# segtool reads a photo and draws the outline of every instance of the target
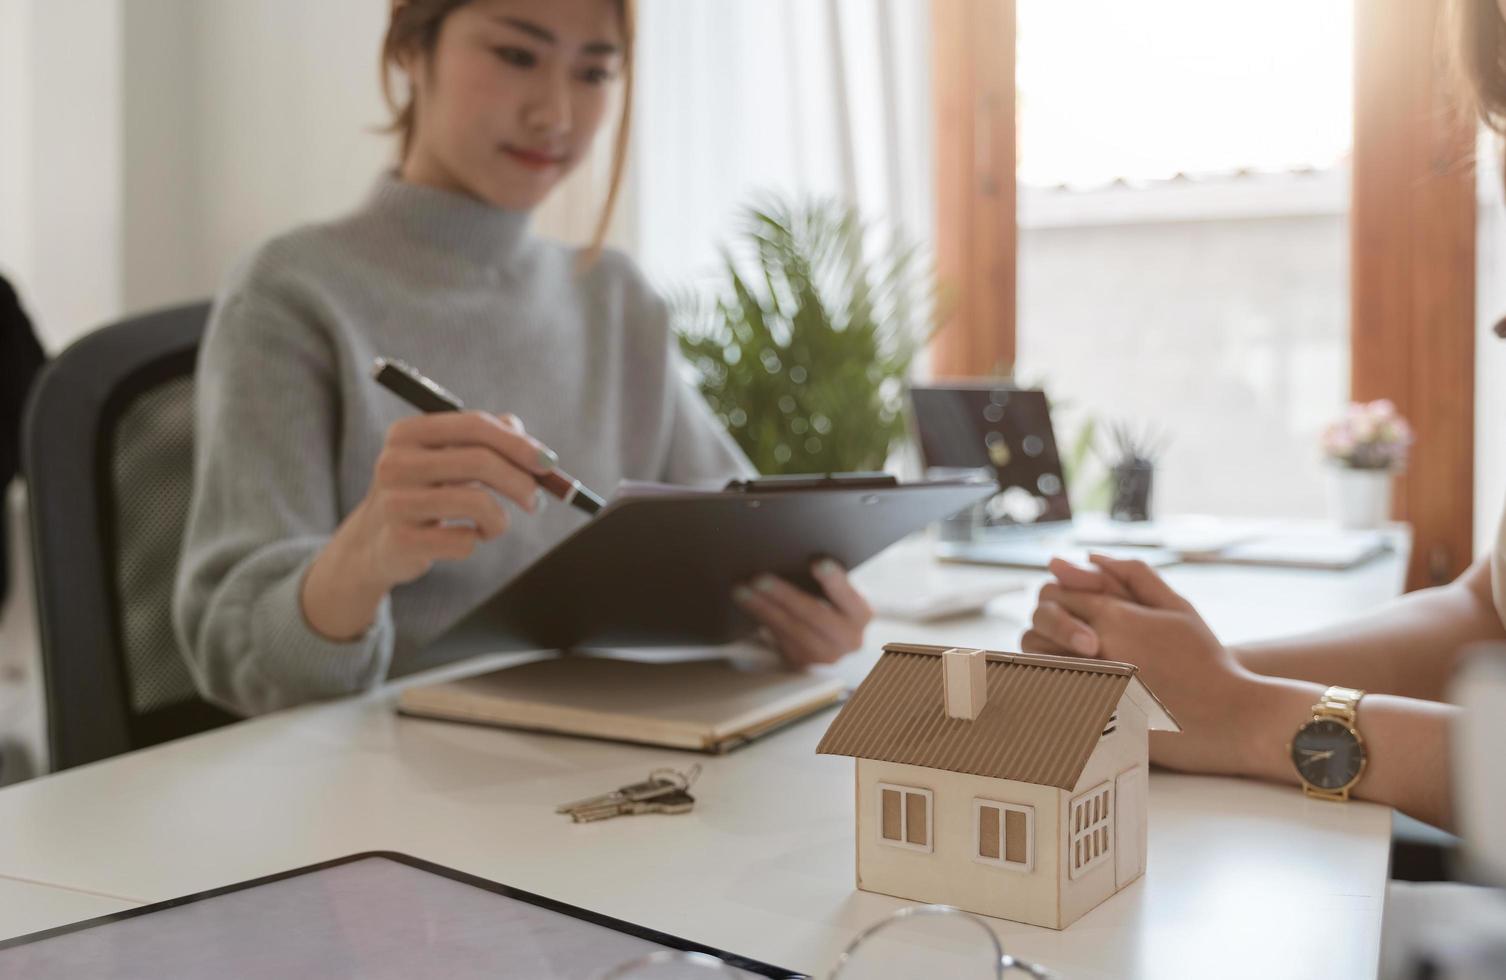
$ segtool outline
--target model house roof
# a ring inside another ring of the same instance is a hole
[[[944,693],[944,647],[891,644],[833,722],[816,750],[820,753],[879,760],[1072,789],[1125,693],[1147,716],[1152,730],[1180,731],[1174,719],[1137,677],[1137,668],[1131,664],[1026,654],[987,652],[984,659],[985,699],[974,720],[949,716]]]

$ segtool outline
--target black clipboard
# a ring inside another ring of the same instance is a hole
[[[902,538],[993,494],[997,487],[986,477],[905,484],[883,474],[843,474],[821,477],[781,477],[732,483],[724,492],[666,493],[612,501],[600,514],[508,582],[499,591],[436,641],[435,648],[452,657],[509,650],[720,645],[743,638],[756,628],[730,598],[734,588],[765,572],[778,575],[816,595],[821,591],[808,570],[815,560],[828,556],[851,570]]]

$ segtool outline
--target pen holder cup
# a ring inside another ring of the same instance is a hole
[[[1151,496],[1153,484],[1154,466],[1144,463],[1121,463],[1113,467],[1111,472],[1113,491],[1110,509],[1110,517],[1115,521],[1138,522],[1150,520],[1151,511]]]

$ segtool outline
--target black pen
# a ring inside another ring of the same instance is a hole
[[[403,362],[384,358],[378,358],[373,362],[372,375],[376,381],[421,411],[431,413],[464,411],[464,405],[456,396]],[[534,474],[534,479],[547,491],[557,498],[589,515],[595,515],[604,505],[603,499],[573,477],[557,467],[542,474]]]

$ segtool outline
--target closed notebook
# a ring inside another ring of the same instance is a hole
[[[585,656],[559,656],[457,680],[402,691],[398,710],[408,715],[717,753],[726,751],[841,700],[846,690],[840,679],[817,674],[783,670],[751,669],[725,659],[669,663]]]
[[[1349,569],[1389,551],[1391,542],[1378,530],[1333,530],[1307,531],[1269,535],[1206,554],[1185,554],[1182,559],[1186,562],[1252,565],[1335,571]]]

